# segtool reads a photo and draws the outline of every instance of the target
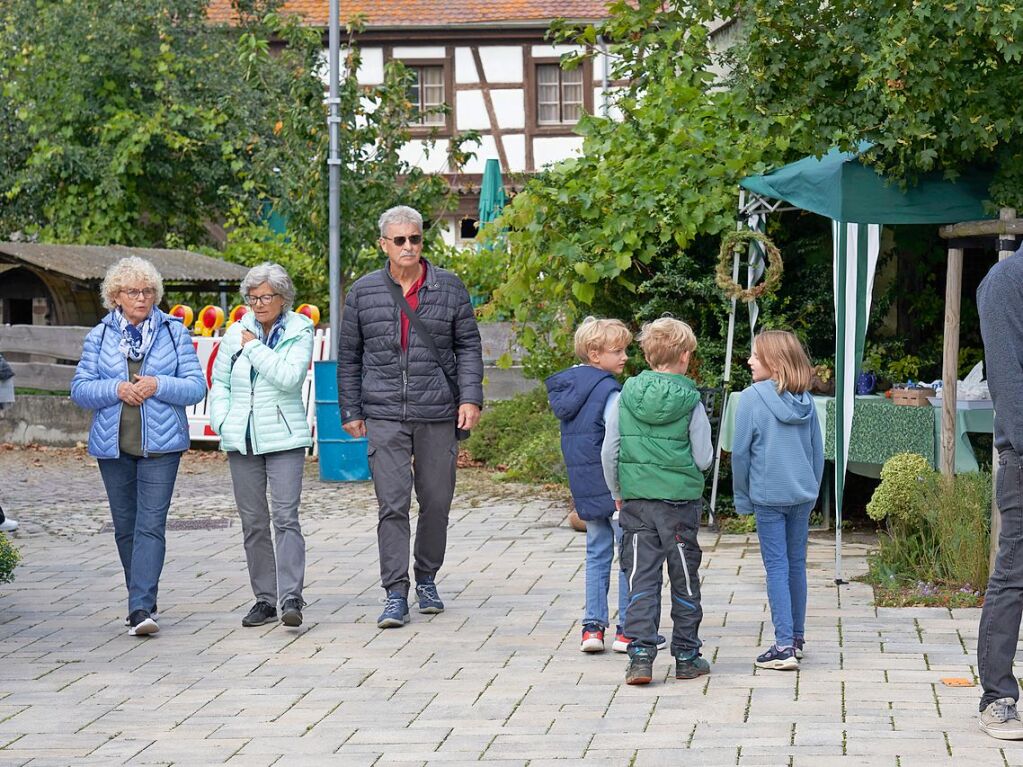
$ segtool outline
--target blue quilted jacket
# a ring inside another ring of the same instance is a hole
[[[190,442],[185,407],[199,402],[206,394],[206,383],[190,336],[179,320],[156,310],[153,343],[142,364],[140,374],[154,376],[158,384],[156,393],[141,405],[143,454],[179,452],[188,449]],[[129,379],[127,360],[119,348],[121,334],[111,312],[86,337],[81,358],[71,384],[71,398],[80,407],[95,411],[89,437],[88,453],[98,458],[119,458],[119,428],[122,402],[117,395],[118,384]]]
[[[612,374],[590,365],[582,364],[561,371],[547,378],[546,385],[552,410],[561,423],[561,447],[567,471],[570,489],[578,515],[582,520],[603,519],[612,516],[615,510],[615,504],[605,481],[601,461],[601,450],[605,434],[604,411],[609,396],[622,388]]]

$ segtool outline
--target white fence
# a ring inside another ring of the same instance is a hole
[[[314,452],[315,450],[315,400],[312,362],[329,359],[329,343],[330,333],[329,328],[315,330],[312,361],[302,388],[302,398],[306,413],[307,420],[314,436]],[[207,395],[202,401],[186,409],[188,419],[190,438],[194,441],[219,441],[219,437],[210,427]],[[221,339],[217,337],[193,337],[193,341],[201,367],[206,378],[207,388],[212,385],[213,368],[219,349]]]

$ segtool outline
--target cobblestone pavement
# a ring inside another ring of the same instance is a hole
[[[463,471],[453,510],[448,558],[438,583],[448,609],[439,616],[414,615],[404,629],[380,631],[374,622],[381,609],[375,545],[375,505],[369,484],[321,484],[311,461],[302,506],[308,553],[306,624],[296,630],[277,625],[243,630],[239,620],[252,601],[225,461],[216,453],[190,453],[181,466],[160,596],[161,632],[148,640],[128,637],[124,628],[125,596],[97,468],[81,450],[0,449],[0,500],[23,525],[14,538],[25,558],[14,583],[0,587],[0,765],[444,765],[546,766],[763,765],[859,766],[1023,765],[1023,743],[998,743],[976,730],[977,688],[945,687],[943,677],[974,678],[978,610],[875,609],[866,585],[834,586],[832,539],[816,533],[810,543],[811,576],[806,656],[800,673],[756,671],[751,660],[769,639],[770,623],[755,536],[703,534],[704,653],[712,662],[712,674],[696,681],[675,681],[666,653],[655,664],[655,683],[642,689],[623,685],[624,655],[583,655],[578,651],[585,537],[564,526],[564,503],[521,486],[500,485],[478,471]],[[847,573],[863,572],[867,543],[853,540],[845,548]]]

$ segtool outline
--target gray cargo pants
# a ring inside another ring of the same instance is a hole
[[[293,597],[302,600],[306,557],[305,543],[299,520],[299,510],[306,448],[286,450],[258,455],[229,451],[228,456],[235,498],[242,525],[244,544],[251,586],[256,599],[274,605]],[[267,485],[270,489],[270,505],[267,501]],[[275,535],[271,540],[271,521]]]
[[[1023,459],[1010,449],[999,453],[996,499],[1002,523],[995,566],[989,577],[978,633],[978,670],[983,693],[980,704],[981,711],[994,701],[1003,698],[1019,699],[1019,686],[1012,669],[1019,638],[1021,617],[1023,613],[1023,497]]]
[[[672,655],[700,649],[702,643],[698,636],[702,615],[699,569],[702,559],[702,552],[697,539],[701,509],[701,501],[687,501],[627,500],[621,509],[619,519],[623,532],[620,561],[629,584],[629,601],[624,629],[626,636],[633,638],[629,648],[643,648],[656,657],[658,620],[660,613],[660,590],[663,565],[667,561],[671,595],[671,615],[673,623],[671,646]]]
[[[449,513],[454,491],[458,447],[454,420],[443,422],[407,422],[367,419],[368,454],[379,510],[377,531],[382,586],[388,591],[395,591],[407,597],[410,589],[409,564],[411,494],[414,487],[419,507],[414,553],[414,573],[417,582],[434,578],[444,561]]]

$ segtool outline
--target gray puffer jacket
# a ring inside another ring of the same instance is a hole
[[[404,421],[444,421],[456,418],[459,404],[471,403],[483,406],[482,382],[483,374],[481,339],[467,290],[459,278],[451,272],[434,266],[424,259],[427,269],[426,278],[420,289],[417,313],[432,335],[445,369],[456,383],[459,393],[458,403],[454,402],[446,379],[429,348],[418,335],[414,326],[410,326],[408,351],[403,352],[400,342],[400,311],[384,280],[393,280],[387,266],[362,277],[353,284],[346,298],[338,348],[337,378],[342,423],[369,418]]]

